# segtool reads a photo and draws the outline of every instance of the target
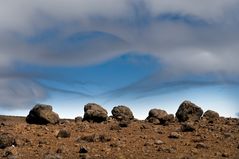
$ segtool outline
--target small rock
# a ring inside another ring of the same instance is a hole
[[[195,128],[192,122],[185,122],[187,123],[183,123],[181,127],[181,131],[186,132],[191,132],[195,130]]]
[[[0,148],[3,149],[10,146],[15,145],[15,139],[12,134],[7,133],[3,133],[1,134],[0,135]]]
[[[76,123],[81,122],[82,122],[83,118],[81,116],[77,116],[76,118],[75,116],[75,121]]]
[[[57,137],[62,138],[66,138],[70,137],[71,133],[68,131],[63,129],[59,131],[57,135]]]
[[[117,130],[118,131],[123,129],[118,125],[112,125],[110,128],[110,130]]]
[[[111,141],[111,138],[108,136],[103,134],[99,135],[93,134],[94,135],[83,136],[76,140],[78,142],[84,141],[89,142],[106,142]]]
[[[225,152],[223,154],[222,152],[222,157],[229,157],[229,154]]]
[[[198,143],[196,146],[197,149],[204,148],[208,148],[208,146],[206,144],[202,143]]]
[[[86,148],[82,146],[83,147],[80,147],[79,153],[88,153],[88,152],[87,148]]]
[[[63,158],[59,155],[61,154],[51,154],[47,153],[47,155],[46,153],[44,159],[61,159]]]
[[[4,150],[3,155],[3,157],[8,157],[9,159],[10,155],[12,158],[13,156],[17,156],[17,151],[15,147],[11,146],[12,147],[8,147]]]
[[[177,139],[181,137],[181,135],[180,134],[176,132],[171,132],[173,133],[169,133],[171,134],[167,137],[172,138],[173,138]]]
[[[160,140],[155,140],[154,144],[159,145],[164,144],[164,142]]]
[[[130,120],[122,120],[120,121],[119,122],[119,127],[128,127],[129,123],[130,125]]]
[[[223,134],[225,138],[233,138],[234,137],[232,133],[225,133]]]

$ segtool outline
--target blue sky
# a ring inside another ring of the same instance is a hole
[[[100,104],[108,110],[109,114],[112,108],[117,105],[126,105],[130,107],[137,118],[145,118],[151,108],[165,109],[168,113],[175,113],[180,103],[188,99],[200,106],[205,110],[210,109],[215,110],[223,116],[234,117],[239,110],[238,106],[239,82],[238,46],[239,38],[238,0],[219,0],[215,3],[211,1],[182,0],[178,2],[171,0],[103,0],[101,4],[96,0],[81,1],[71,0],[48,1],[44,0],[38,1],[22,0],[18,2],[10,1],[0,1],[0,114],[21,115],[27,115],[29,109],[37,103],[51,104],[61,117],[73,118],[79,115],[83,115],[83,106],[90,102],[95,102]]]

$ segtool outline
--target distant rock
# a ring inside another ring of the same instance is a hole
[[[189,120],[192,121],[199,120],[203,113],[203,110],[199,107],[193,103],[189,101],[184,101],[179,107],[176,113],[176,116],[179,121],[180,122],[184,122]]]
[[[29,114],[26,119],[26,122],[32,124],[47,124],[49,123],[54,124],[58,123],[60,119],[59,120],[59,115],[56,113],[52,111],[52,106],[43,104],[38,104],[33,107],[33,108],[29,113]]]
[[[83,121],[99,122],[97,123],[99,123],[107,120],[108,114],[106,110],[104,108],[97,104],[93,103],[88,103],[88,104],[84,106],[84,114]]]
[[[66,138],[70,137],[71,133],[68,131],[63,129],[59,131],[57,135],[58,138]]]
[[[75,116],[75,121],[76,123],[81,122],[82,122],[83,118],[81,116],[77,116],[76,118]]]
[[[11,146],[15,144],[15,139],[13,135],[8,133],[4,133],[0,134],[0,148],[3,149],[7,147]]]
[[[112,112],[113,118],[115,118],[115,119],[120,121],[121,120],[133,120],[134,118],[132,111],[127,107],[125,106],[116,106],[118,107],[114,107],[111,112]]]
[[[211,110],[207,110],[204,114],[203,117],[209,120],[215,120],[215,119],[219,118],[219,114],[216,112]]]
[[[174,121],[174,116],[173,114],[169,114],[165,111],[160,109],[152,109],[149,111],[148,118],[147,116],[146,121],[156,124],[163,124],[161,125],[167,124]]]

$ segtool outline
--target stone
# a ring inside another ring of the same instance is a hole
[[[123,127],[121,128],[125,127],[128,127],[129,123],[130,125],[130,120],[123,120],[119,121],[119,127]]]
[[[84,106],[84,114],[83,121],[95,122],[99,123],[107,120],[108,114],[108,113],[104,108],[97,104],[93,103],[88,103],[88,104]]]
[[[83,118],[81,116],[77,116],[76,118],[75,116],[75,121],[76,123],[81,122],[82,122]]]
[[[8,133],[3,133],[1,134],[0,135],[0,148],[3,149],[10,146],[15,145],[15,139],[13,135]]]
[[[212,121],[219,118],[219,114],[216,112],[211,110],[207,110],[203,115],[203,117],[207,119],[208,120],[212,120]]]
[[[15,157],[16,159],[17,153],[18,155],[16,148],[12,146],[10,147],[8,147],[4,149],[3,156],[4,157],[10,158],[11,156],[11,158]]]
[[[169,136],[167,137],[172,138],[173,138],[177,139],[181,137],[181,135],[179,133],[175,132],[171,132]]]
[[[111,141],[111,137],[108,136],[104,134],[96,135],[98,134],[93,134],[91,135],[83,136],[77,139],[76,141],[79,142],[83,141],[90,142],[106,142]]]
[[[173,114],[169,114],[165,111],[160,109],[151,109],[148,114],[148,118],[147,116],[146,121],[156,124],[166,125],[169,124],[169,123],[174,121],[174,116]]]
[[[159,145],[164,144],[164,142],[160,140],[155,140],[154,144]]]
[[[192,121],[200,120],[201,117],[203,113],[203,110],[199,107],[193,103],[189,101],[184,101],[179,107],[176,113],[176,116],[179,122],[184,122],[189,120]]]
[[[119,121],[122,120],[133,120],[134,118],[132,111],[127,107],[125,106],[116,106],[118,107],[114,107],[111,112],[112,112],[113,118],[114,118]]]
[[[200,142],[201,143],[197,143],[196,148],[199,149],[203,148],[207,148],[209,147],[205,144]]]
[[[193,123],[191,122],[186,122],[182,124],[181,129],[182,132],[190,132],[195,131],[196,128],[195,128]]]
[[[88,152],[87,148],[86,148],[82,146],[81,145],[79,152],[80,153],[88,153]]]
[[[62,129],[62,130],[59,131],[57,135],[57,137],[62,138],[66,138],[70,137],[71,133],[67,130]]]
[[[62,159],[61,155],[56,153],[57,154],[53,154],[47,153],[46,155],[45,153],[44,159]]]
[[[56,113],[52,111],[52,106],[43,104],[38,104],[34,106],[29,113],[29,114],[26,118],[26,122],[30,124],[50,124],[48,123],[53,124],[59,123],[59,115]]]

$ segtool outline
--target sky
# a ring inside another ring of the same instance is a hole
[[[238,100],[239,88],[239,29],[239,0],[219,0],[215,1],[203,0],[199,1],[195,0],[100,0],[50,0],[22,0],[18,1],[8,0],[0,0],[0,114],[11,115],[27,115],[30,109],[37,103],[51,104],[54,110],[63,118],[73,118],[77,116],[83,116],[83,108],[85,104],[94,102],[99,104],[108,110],[109,116],[113,107],[119,105],[126,105],[133,111],[135,118],[145,119],[150,109],[155,108],[163,109],[170,113],[175,113],[181,103],[185,100],[189,100],[206,110],[211,109],[217,111],[221,116],[230,117],[236,117],[239,113]]]

